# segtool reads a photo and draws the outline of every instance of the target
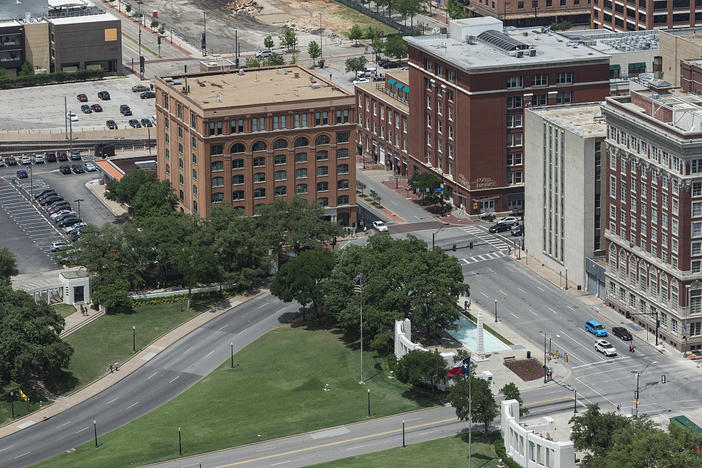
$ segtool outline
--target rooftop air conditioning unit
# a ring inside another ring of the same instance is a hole
[[[524,53],[523,50],[518,50],[516,53],[516,57],[518,58],[522,58]]]
[[[529,56],[531,57],[535,57],[536,55],[536,50],[534,49],[530,49],[529,52]]]

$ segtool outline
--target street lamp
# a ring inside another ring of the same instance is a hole
[[[371,417],[371,413],[370,398],[370,389],[368,389],[367,391],[368,413],[368,417]]]
[[[403,448],[406,447],[405,438],[405,420],[402,420],[402,446]]]
[[[31,162],[30,165],[28,167],[30,179],[30,200],[33,199],[33,175]]]
[[[135,334],[136,328],[137,327],[133,326],[133,351],[131,352],[135,353],[136,352],[135,341]]]
[[[230,343],[231,355],[231,367],[233,370],[234,366],[234,349],[233,342]]]
[[[634,396],[635,413],[635,417],[638,417],[639,395],[640,375],[644,373],[647,368],[651,365],[657,363],[657,360],[649,363],[640,371],[633,370],[629,371],[633,374],[636,374],[636,390]]]
[[[435,236],[439,231],[445,227],[450,225],[451,224],[447,223],[444,222],[442,227],[441,227],[434,232],[432,234],[432,251],[435,247]]]
[[[77,210],[78,218],[80,218],[80,202],[84,201],[84,199],[77,199],[73,201],[75,202],[77,206]]]
[[[178,427],[179,449],[179,456],[182,456],[182,442],[181,433],[181,429],[182,428]]]
[[[568,269],[569,268],[565,267],[565,290],[568,290]]]
[[[12,420],[16,419],[15,418],[14,407],[14,391],[12,391],[10,392],[11,400],[11,412]]]
[[[94,432],[95,448],[98,448],[98,442],[97,433],[96,420],[93,420],[94,428]]]
[[[499,322],[498,321],[498,303],[496,298],[494,301],[494,307],[495,323]]]

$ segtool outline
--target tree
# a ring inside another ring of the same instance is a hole
[[[268,66],[272,66],[283,65],[285,62],[283,55],[276,53],[272,53],[270,56],[265,59],[265,65]]]
[[[310,57],[311,57],[313,62],[313,67],[315,63],[315,60],[321,56],[322,52],[322,51],[319,45],[316,41],[311,41],[308,46],[308,53]]]
[[[264,38],[264,46],[266,49],[270,49],[274,46],[274,42],[272,37],[273,36],[269,35]]]
[[[334,254],[329,250],[322,248],[317,248],[304,251],[293,260],[285,263],[281,266],[270,286],[271,293],[285,302],[297,301],[304,307],[311,303],[316,313],[318,305],[323,302],[323,291],[320,286],[321,282],[329,276],[334,266],[335,261]]]
[[[362,183],[361,181],[357,180],[356,183],[357,189],[361,191],[362,195],[364,192],[365,188],[367,188],[366,184]]]
[[[163,35],[165,32],[165,26],[162,24],[160,25],[158,30],[159,34]]]
[[[385,43],[385,55],[399,59],[401,59],[408,55],[408,48],[407,43],[402,37],[398,36],[394,36],[389,38]]]
[[[422,10],[421,3],[422,5],[423,0],[395,0],[395,9],[403,16],[405,25],[407,17],[413,18],[415,16]]]
[[[131,204],[135,217],[141,217],[165,215],[173,213],[177,204],[177,200],[168,180],[161,181],[152,181],[141,186],[138,190]]]
[[[132,302],[128,294],[129,289],[129,283],[124,279],[119,277],[107,279],[103,273],[101,280],[97,281],[93,284],[92,297],[93,302],[101,305],[105,307],[106,313],[111,314],[131,311]]]
[[[432,172],[417,172],[407,181],[411,189],[416,192],[429,204],[434,204],[441,201],[441,197],[436,190],[441,187],[441,179]]]
[[[7,248],[0,248],[0,283],[9,283],[10,277],[18,274],[15,255]]]
[[[19,72],[19,76],[31,76],[35,74],[33,65],[28,61],[25,61],[22,65]]]
[[[295,52],[296,48],[297,39],[295,31],[289,26],[285,26],[282,31],[279,37],[280,42],[282,46],[286,47],[288,51],[293,50],[291,51]]]
[[[383,52],[385,48],[385,41],[378,37],[372,39],[371,47],[372,47],[375,56],[375,60],[377,63],[379,54]]]
[[[41,380],[50,386],[56,383],[56,377],[62,373],[61,369],[67,367],[73,351],[71,347],[60,339],[59,335],[64,329],[64,320],[54,309],[44,302],[36,302],[33,297],[23,291],[14,291],[9,283],[0,284],[0,380],[5,384],[11,380],[25,386],[34,380]]]
[[[4,68],[0,68],[0,82],[10,79],[5,69]]]
[[[247,68],[256,68],[261,67],[261,60],[258,58],[253,56],[249,56],[245,58],[245,64]]]
[[[346,59],[345,64],[345,72],[353,72],[356,74],[366,70],[366,66],[367,60],[365,56],[358,57],[354,57]]]
[[[481,378],[471,377],[470,379],[458,380],[449,390],[447,399],[455,409],[458,419],[465,421],[470,419],[484,424],[484,429],[487,434],[490,424],[498,414],[496,402],[490,388],[488,381]],[[469,395],[472,395],[472,405],[469,405]],[[470,384],[473,388],[468,388]]]
[[[472,17],[470,13],[466,12],[463,4],[458,0],[448,0],[447,6],[447,10],[448,14],[451,19],[460,19]]]
[[[630,419],[622,417],[614,413],[601,413],[598,404],[592,404],[587,407],[586,412],[574,417],[570,418],[571,430],[571,439],[576,450],[589,452],[583,459],[586,465],[590,465],[590,460],[595,459],[603,459],[610,450],[614,442],[613,434],[621,430],[629,428],[631,423]]]
[[[524,416],[528,414],[528,409],[523,406],[523,401],[521,397],[519,388],[513,383],[508,383],[501,388],[499,392],[503,395],[505,400],[517,400],[519,403],[519,410],[520,416]]]
[[[358,40],[363,38],[364,34],[362,29],[361,28],[358,24],[354,24],[350,30],[349,31],[348,35],[349,39],[355,41],[354,46],[359,47]]]
[[[409,352],[399,360],[396,375],[399,380],[404,383],[408,383],[415,386],[427,383],[431,385],[432,395],[434,394],[435,384],[445,380],[447,371],[445,359],[436,350],[432,351],[413,350]]]
[[[383,33],[381,29],[373,26],[369,25],[364,32],[364,38],[370,40],[376,39],[381,37]]]
[[[121,204],[131,205],[139,189],[144,185],[148,183],[158,181],[157,177],[153,173],[142,170],[137,170],[126,174],[119,180],[113,179],[107,182],[105,197],[109,200],[115,201]]]

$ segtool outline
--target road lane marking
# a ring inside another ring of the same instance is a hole
[[[24,453],[15,457],[14,459],[18,459],[27,455],[31,454],[31,452],[28,452]]]
[[[481,291],[480,293],[485,297],[489,299],[489,296],[483,292]]]
[[[630,359],[629,357],[621,356],[619,357],[607,360],[603,360],[591,363],[589,363],[572,367],[573,370],[591,366],[608,364],[618,362],[622,360]],[[634,366],[635,367],[639,366],[638,365],[638,364]]]
[[[520,319],[518,318],[520,317],[515,314],[511,312],[509,313],[515,317],[515,318]]]
[[[366,435],[339,441],[298,449],[292,450],[278,454],[274,454],[250,459],[223,465],[220,465],[214,468],[224,468],[280,457],[298,453],[306,452],[317,449],[335,446],[342,444],[361,440],[365,440],[390,434],[401,433],[403,428],[399,428],[378,433]],[[457,421],[457,417],[455,417],[445,419],[421,424],[405,428],[406,431],[443,423]]]
[[[71,421],[67,421],[67,422],[62,424],[56,427],[58,428],[56,429],[61,428],[71,423]]]
[[[537,287],[535,288],[542,292],[544,292],[546,291],[542,288],[538,286],[534,286]]]
[[[357,446],[346,448],[347,451],[353,450],[365,447],[368,445],[366,444],[362,444]]]
[[[137,402],[136,402],[132,404],[125,409],[129,409],[137,405],[139,403]]]
[[[682,400],[672,401],[672,403],[676,403],[691,402],[698,402],[698,400],[694,400],[694,399],[692,400]]]
[[[617,405],[602,394],[591,387],[577,377],[575,378],[586,387],[601,397],[609,402],[612,406],[616,407]]]
[[[209,357],[211,355],[216,351],[213,350],[209,352],[205,357]]]
[[[257,452],[262,452],[274,449],[276,448],[276,446],[272,446],[270,447],[265,448],[257,450],[255,451]]]
[[[531,406],[544,403],[548,403],[557,401],[568,400],[572,400],[572,396],[561,396],[563,397],[558,397],[544,400],[536,401],[537,402],[524,403],[523,406]]]
[[[497,290],[503,295],[506,296],[508,295],[503,291],[500,289]]]
[[[533,309],[529,308],[528,311],[535,316],[538,317],[538,315]]]
[[[5,448],[1,449],[0,448],[0,452],[6,451],[7,450],[15,446],[13,445],[15,444],[11,445]]]
[[[169,380],[169,384],[174,382],[175,381],[180,377],[178,376],[177,376],[174,378],[170,381]]]
[[[86,427],[83,428],[75,432],[77,434],[90,428],[86,426]]]
[[[108,405],[119,399],[119,397],[117,397],[111,400],[106,403]]]
[[[287,460],[287,461],[280,462],[271,464],[270,466],[274,466],[279,465],[286,464],[291,462],[291,460]]]
[[[576,309],[569,305],[566,306],[573,311],[576,311]]]
[[[599,359],[597,360],[601,362],[604,361],[606,360],[602,359],[599,353],[589,346],[584,345],[578,342],[567,334],[565,332],[561,331],[562,334],[571,340],[577,345],[586,349],[597,356]]]
[[[517,289],[524,294],[528,294],[527,293],[524,289],[520,288]]]
[[[147,376],[147,380],[148,380],[155,376],[156,374],[157,376],[157,372],[155,372],[152,374],[148,377]]]

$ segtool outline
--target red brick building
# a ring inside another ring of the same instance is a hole
[[[206,72],[156,77],[157,157],[159,179],[168,180],[176,192],[181,210],[207,216],[212,202],[227,202],[253,215],[265,204],[279,197],[287,198],[298,195],[323,204],[327,218],[350,226],[356,222],[355,167],[357,116],[354,95],[339,88],[333,83],[299,65],[224,72]]]
[[[622,2],[609,0],[592,0],[592,6],[591,27],[595,29],[606,29],[614,31],[629,31],[648,30],[656,28],[667,29],[702,25],[702,14],[698,3],[694,1],[664,0],[643,0]]]
[[[658,324],[658,339],[682,350],[702,350],[702,155],[702,97],[673,91],[666,82],[653,82],[650,88],[632,92],[630,96],[608,98],[601,108],[607,124],[606,191],[603,195],[602,206],[606,213],[607,285],[607,303],[624,315],[628,315],[655,335]]]
[[[447,198],[457,207],[464,207],[469,213],[521,211],[523,205],[524,167],[524,122],[523,111],[524,107],[598,101],[609,95],[609,56],[591,48],[568,41],[565,37],[549,32],[543,33],[532,28],[503,30],[501,22],[491,17],[452,21],[448,35],[408,37],[410,70],[409,78],[409,160],[407,169],[409,177],[417,171],[433,171],[444,179]]]
[[[680,61],[680,84],[684,92],[699,94],[702,89],[702,60],[696,59],[684,60]]]
[[[590,19],[590,9],[592,0],[471,0],[466,9],[480,16],[489,16],[497,18],[503,21],[505,25],[521,27],[539,25],[549,25],[554,22],[568,21],[575,24],[587,24]]]
[[[405,70],[387,72],[385,81],[356,84],[355,89],[357,98],[359,129],[358,142],[365,160],[382,164],[389,170],[396,168],[399,173],[407,174],[408,154],[409,86],[409,72]]]

